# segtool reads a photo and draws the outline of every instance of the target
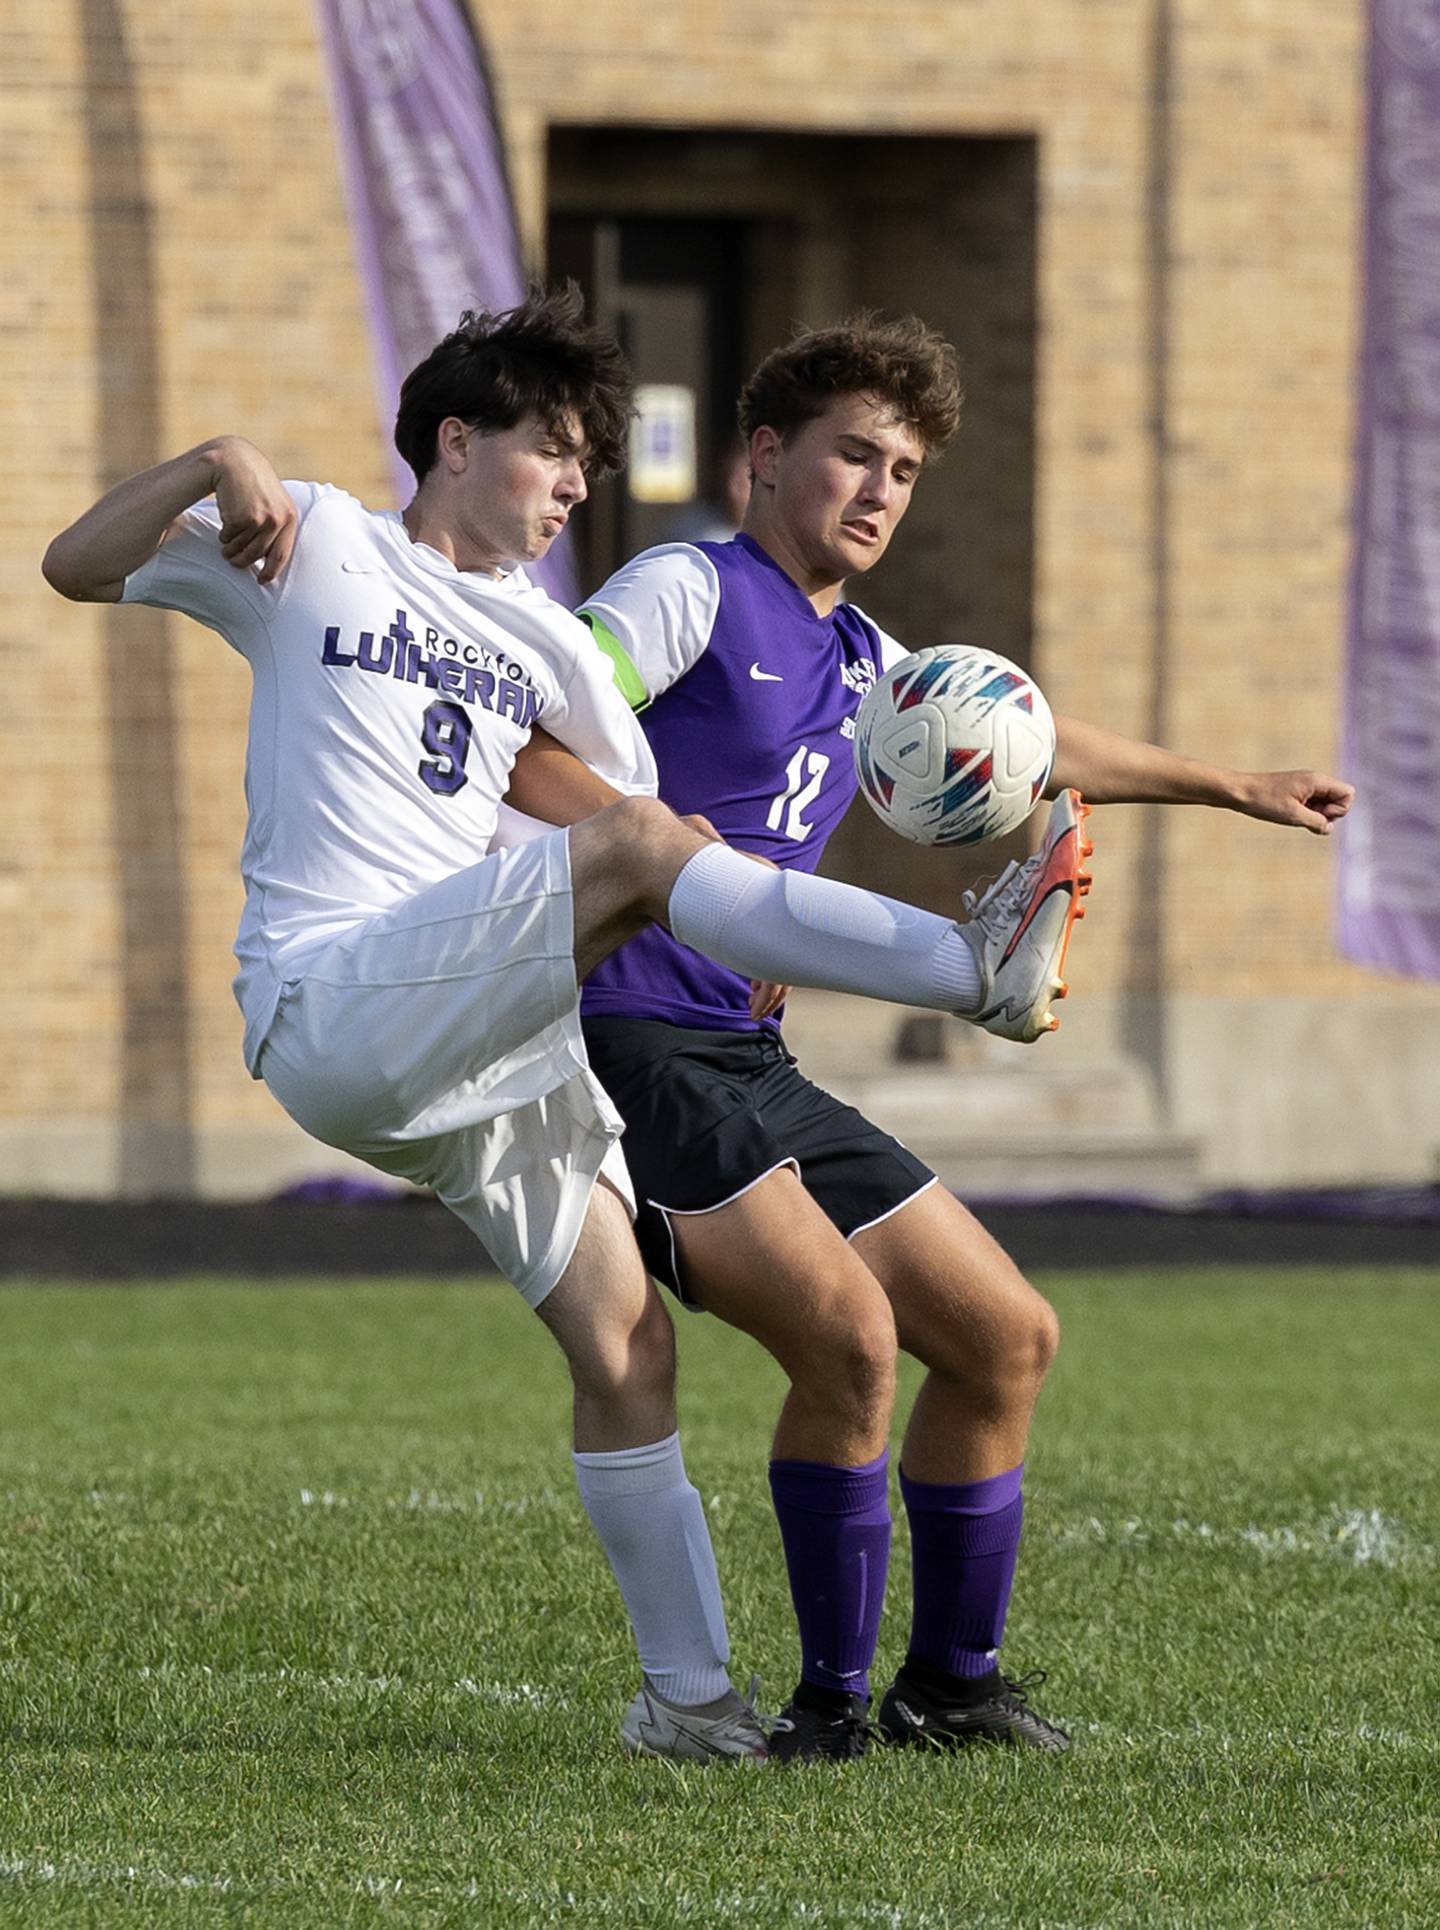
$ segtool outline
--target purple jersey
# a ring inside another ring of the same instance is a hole
[[[615,574],[581,611],[614,662],[622,689],[638,704],[651,700],[640,719],[658,765],[660,797],[679,813],[705,815],[728,843],[786,866],[812,872],[856,792],[852,747],[855,711],[877,675],[904,652],[854,606],[843,603],[821,618],[795,583],[757,544],[743,534],[726,543],[672,544],[645,552]],[[584,1014],[655,1018],[707,1029],[751,1029],[749,981],[650,927],[593,971],[581,993]]]

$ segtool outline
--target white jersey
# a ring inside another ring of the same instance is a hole
[[[245,1018],[245,1057],[253,1074],[285,981],[303,980],[307,961],[336,937],[488,854],[515,756],[538,723],[622,792],[654,792],[655,768],[647,744],[586,627],[515,569],[500,577],[458,571],[441,553],[410,538],[398,513],[373,511],[333,486],[288,482],[300,518],[294,551],[278,582],[267,586],[221,557],[214,500],[188,510],[158,553],[125,581],[123,600],[179,610],[220,633],[249,662],[254,678],[245,782],[249,820],[241,859],[247,897],[236,944],[236,995]]]

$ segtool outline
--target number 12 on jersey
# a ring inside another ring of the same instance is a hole
[[[817,797],[830,762],[829,755],[811,751],[806,745],[800,745],[786,766],[786,786],[772,801],[766,822],[769,830],[783,830],[784,835],[795,841],[803,841],[814,829],[803,814]]]

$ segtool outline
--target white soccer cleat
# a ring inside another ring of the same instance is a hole
[[[754,1706],[759,1678],[752,1678],[745,1698],[732,1691],[733,1705],[709,1715],[670,1704],[644,1682],[626,1711],[621,1730],[621,1746],[632,1756],[665,1757],[682,1761],[712,1762],[720,1760],[767,1761],[769,1753],[766,1734]]]
[[[1093,853],[1093,845],[1083,834],[1089,809],[1077,791],[1068,789],[1055,799],[1039,851],[1022,864],[1011,863],[981,897],[970,891],[962,895],[970,919],[956,927],[975,953],[983,989],[976,1010],[959,1015],[995,1035],[1028,1043],[1059,1027],[1050,1005],[1068,994],[1063,974],[1073,924],[1085,914],[1081,901],[1092,883],[1081,862]]]

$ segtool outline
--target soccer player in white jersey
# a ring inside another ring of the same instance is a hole
[[[182,611],[226,637],[254,677],[246,774],[245,907],[236,949],[247,1066],[309,1132],[389,1173],[429,1186],[473,1231],[563,1347],[573,1380],[575,1461],[581,1492],[630,1610],[645,1679],[621,1732],[632,1750],[703,1758],[764,1755],[764,1733],[728,1679],[725,1629],[703,1510],[683,1468],[674,1418],[672,1329],[638,1257],[618,1115],[586,1062],[577,985],[616,945],[657,919],[688,943],[750,974],[974,1012],[1005,1007],[1000,1026],[1041,1026],[1077,887],[1076,870],[966,926],[819,880],[790,881],[683,823],[654,799],[654,759],[587,630],[525,576],[585,496],[588,476],[619,464],[630,412],[630,381],[613,340],[585,326],[573,287],[498,316],[469,315],[405,381],[395,433],[419,486],[405,514],[376,513],[327,484],[285,483],[244,439],[223,436],[119,484],[50,544],[43,570],[56,590],[79,601],[146,603]],[[585,778],[619,800],[575,828],[492,850],[502,792],[531,814],[556,816],[556,775]],[[511,770],[543,724],[543,754]]]
[[[582,1001],[591,1060],[627,1121],[626,1156],[641,1204],[636,1230],[651,1270],[678,1294],[759,1338],[791,1379],[776,1433],[770,1480],[801,1634],[801,1677],[771,1749],[779,1759],[859,1755],[868,1743],[867,1675],[875,1649],[890,1533],[886,1459],[898,1342],[929,1370],[905,1429],[899,1480],[911,1531],[915,1597],[905,1662],[879,1708],[879,1727],[895,1742],[993,1740],[1054,1751],[1068,1742],[997,1664],[1021,1533],[1023,1457],[1032,1413],[1058,1339],[1053,1312],[989,1235],[906,1148],[803,1078],[785,1048],[775,1011],[779,994],[688,950],[655,925],[609,956],[586,981]],[[929,459],[956,433],[960,401],[953,351],[919,321],[867,318],[800,338],[765,359],[740,402],[754,482],[742,531],[734,541],[662,545],[624,566],[583,609],[637,707],[658,762],[661,796],[681,811],[704,814],[727,841],[788,869],[812,870],[857,788],[849,740],[864,690],[903,650],[839,592],[881,559]],[[1348,809],[1351,788],[1312,770],[1253,774],[1221,770],[1061,717],[1055,787],[1079,786],[1089,800],[1204,803],[1323,833]]]

